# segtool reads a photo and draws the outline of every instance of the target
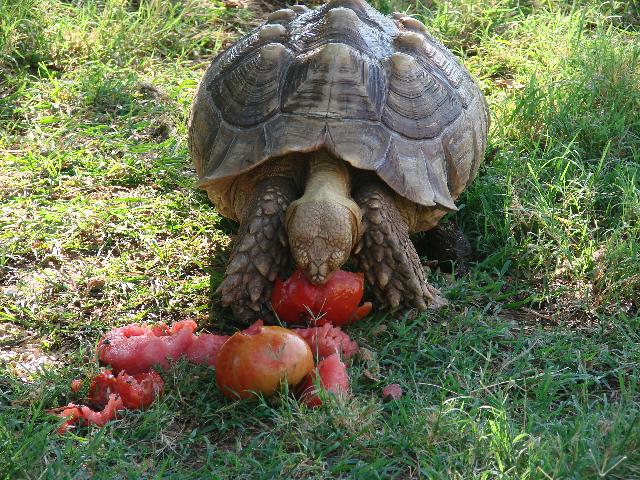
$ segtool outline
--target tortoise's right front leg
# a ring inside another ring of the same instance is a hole
[[[298,192],[292,179],[278,176],[264,178],[258,183],[242,216],[239,232],[220,288],[223,306],[230,306],[237,320],[247,324],[258,319],[271,319],[270,300],[273,283],[276,277],[286,275],[290,262],[287,237],[284,221],[286,210],[290,203],[298,197]]]

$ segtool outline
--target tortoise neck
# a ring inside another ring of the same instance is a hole
[[[333,158],[325,151],[319,151],[311,154],[308,166],[308,172],[304,194],[307,200],[314,200],[348,198],[350,197],[351,176],[349,171],[343,161]]]
[[[304,194],[297,203],[312,202],[332,202],[347,208],[352,213],[353,237],[354,246],[361,233],[361,210],[351,197],[351,174],[345,162],[330,155],[323,149],[312,153],[309,160]]]

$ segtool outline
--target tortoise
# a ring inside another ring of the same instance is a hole
[[[240,322],[269,317],[272,282],[290,271],[292,259],[313,284],[321,284],[352,256],[383,307],[421,310],[444,303],[437,290],[429,285],[409,234],[433,229],[447,212],[457,211],[455,201],[476,175],[486,147],[489,116],[484,96],[463,65],[414,18],[400,14],[385,16],[361,0],[332,0],[314,10],[300,4],[273,12],[267,20],[213,59],[197,89],[189,118],[189,147],[200,182],[220,214],[239,222],[239,230],[220,288],[223,305],[230,306]]]

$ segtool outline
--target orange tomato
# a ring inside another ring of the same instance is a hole
[[[274,394],[285,380],[291,386],[297,385],[313,368],[313,355],[307,343],[298,335],[290,330],[276,326],[257,326],[235,334],[226,341],[218,353],[216,363],[216,379],[218,387],[224,395],[230,398],[246,398],[258,393],[268,397]]]

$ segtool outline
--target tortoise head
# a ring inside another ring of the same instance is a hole
[[[356,222],[350,209],[339,203],[330,200],[320,201],[297,201],[292,203],[287,213],[291,212],[287,225],[289,241],[292,255],[298,268],[303,271],[312,284],[323,284],[330,273],[340,268],[349,258],[354,242],[354,227]]]
[[[296,264],[313,284],[321,284],[325,282],[330,273],[340,268],[348,259],[359,237],[361,222],[361,213],[358,206],[349,196],[350,184],[349,172],[344,163],[325,154],[317,154],[310,160],[308,176],[304,195],[290,204],[286,214],[286,224],[291,252]]]

